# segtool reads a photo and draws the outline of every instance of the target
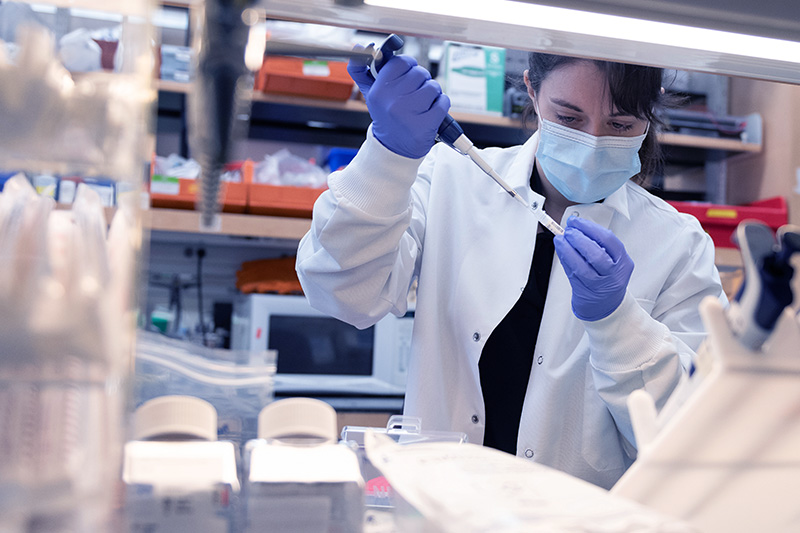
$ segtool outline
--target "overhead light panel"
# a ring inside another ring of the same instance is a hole
[[[462,0],[363,0],[367,5],[430,14],[529,27],[535,29],[565,32],[625,41],[690,49],[728,56],[732,55],[800,64],[800,42],[645,20],[507,0],[484,0],[480,2],[466,2]]]

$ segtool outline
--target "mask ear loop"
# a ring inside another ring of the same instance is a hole
[[[541,129],[542,121],[543,119],[539,111],[537,99],[533,99],[532,104],[533,102],[534,112],[536,117],[537,125],[537,130]]]

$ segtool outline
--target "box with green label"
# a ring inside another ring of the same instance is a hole
[[[332,100],[346,100],[350,98],[354,84],[346,69],[347,63],[340,61],[322,61],[280,56],[266,56],[255,81],[255,89],[268,93],[272,93]]]
[[[445,92],[450,98],[453,110],[502,115],[505,86],[505,49],[501,48],[466,44],[451,42],[445,42],[440,73],[440,81]]]

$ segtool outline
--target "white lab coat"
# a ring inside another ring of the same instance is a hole
[[[529,274],[536,237],[536,219],[467,158],[439,143],[425,159],[410,159],[391,153],[370,132],[352,163],[329,177],[329,188],[315,203],[311,228],[298,247],[297,272],[311,306],[359,327],[368,327],[390,311],[399,316],[406,312],[408,287],[418,278],[417,299],[404,414],[421,417],[423,429],[465,432],[471,442],[482,443],[485,415],[477,364],[485,341],[521,295]],[[635,265],[624,302],[610,316],[595,322],[582,322],[571,313],[571,287],[556,255],[520,423],[517,455],[567,472],[603,487],[611,487],[635,458],[636,450],[626,400],[631,391],[644,387],[661,406],[691,361],[704,336],[697,305],[708,294],[724,298],[714,259],[714,245],[697,221],[630,182],[601,203],[569,207],[560,225],[573,213],[610,229],[624,244]],[[523,146],[482,150],[482,157],[528,202],[545,200],[528,187],[538,139],[535,133]]]

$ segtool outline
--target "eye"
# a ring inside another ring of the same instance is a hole
[[[558,114],[556,114],[556,119],[561,123],[565,125],[567,125],[574,124],[577,119],[576,118],[576,117]]]
[[[619,122],[611,122],[611,125],[614,130],[621,133],[627,132],[631,130],[632,130],[633,126],[632,124],[627,124]]]

